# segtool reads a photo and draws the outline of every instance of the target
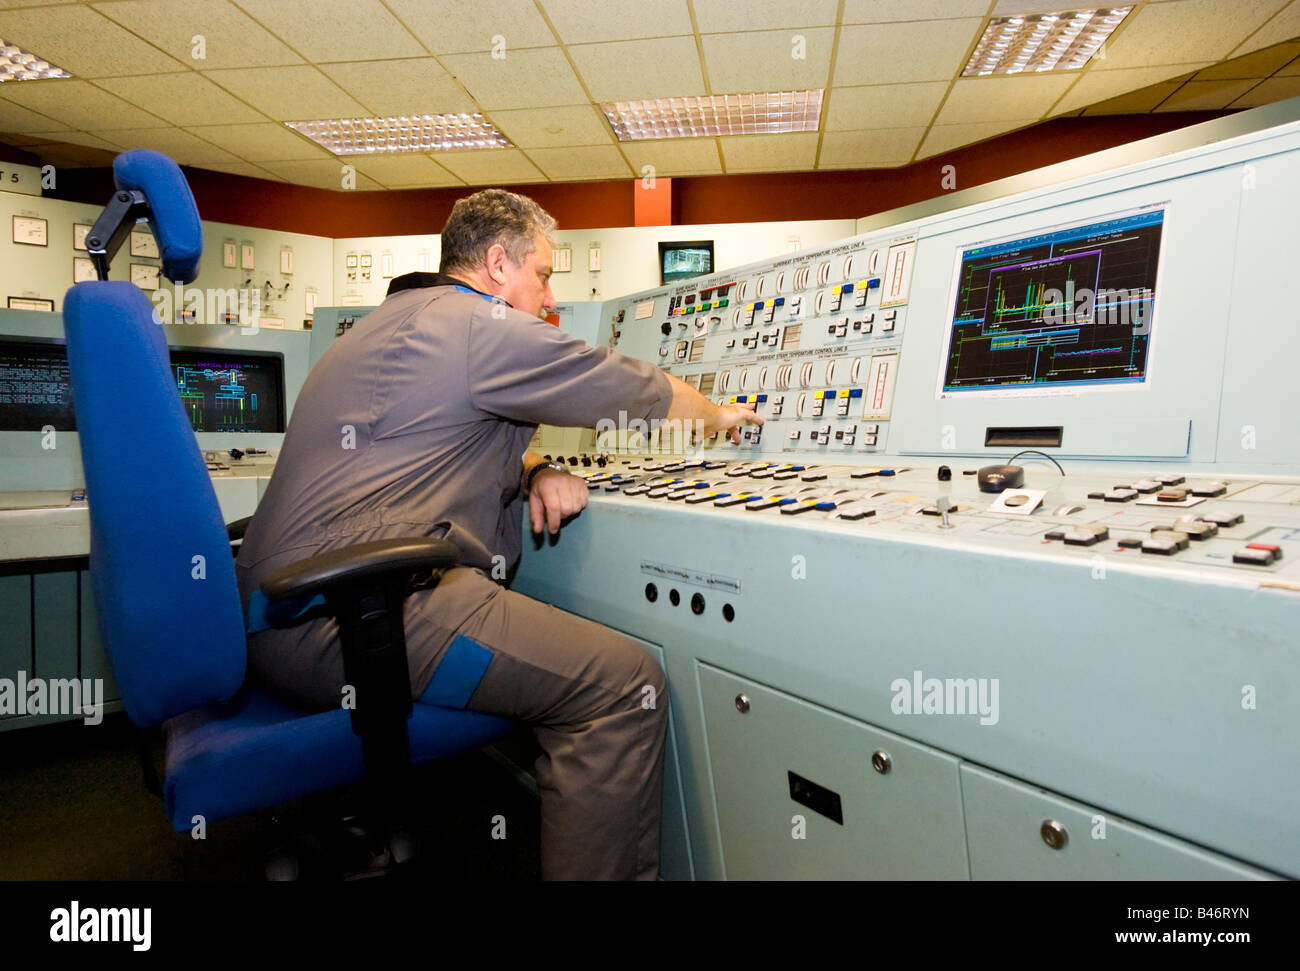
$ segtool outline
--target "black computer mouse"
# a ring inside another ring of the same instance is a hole
[[[1024,486],[1024,471],[1023,467],[1011,465],[991,465],[979,468],[977,479],[980,491],[988,493],[999,493],[1010,488],[1018,488]]]

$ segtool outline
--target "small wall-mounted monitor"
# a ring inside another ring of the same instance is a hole
[[[710,241],[662,242],[658,243],[661,276],[661,285],[711,273],[714,269],[714,242]]]
[[[285,392],[283,358],[278,354],[239,352],[218,349],[172,348],[170,354],[171,366],[186,414],[195,432],[240,433],[283,433],[285,429]]]

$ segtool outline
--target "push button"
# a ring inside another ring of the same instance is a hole
[[[1266,551],[1247,548],[1233,552],[1233,563],[1263,566],[1271,565],[1274,561],[1272,554]]]
[[[1187,534],[1181,532],[1169,530],[1160,530],[1155,532],[1148,538],[1142,541],[1141,548],[1144,553],[1171,555],[1187,547],[1189,538]]]
[[[1243,515],[1238,513],[1220,512],[1209,512],[1202,514],[1199,518],[1203,521],[1215,524],[1221,528],[1229,528],[1241,524],[1244,520]]]

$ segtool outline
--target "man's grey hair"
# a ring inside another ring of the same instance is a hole
[[[530,198],[501,189],[486,189],[456,201],[441,236],[440,272],[473,271],[486,263],[488,250],[495,244],[501,244],[512,263],[520,267],[536,246],[536,236],[539,232],[553,245],[556,220]]]

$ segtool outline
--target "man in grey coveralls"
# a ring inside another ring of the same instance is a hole
[[[313,368],[298,397],[276,469],[238,555],[237,572],[244,600],[269,571],[312,554],[377,539],[418,535],[443,537],[460,547],[461,559],[433,588],[412,592],[404,610],[413,697],[420,698],[452,640],[463,634],[494,654],[467,707],[529,723],[543,751],[536,767],[542,802],[542,871],[544,878],[653,879],[657,876],[667,695],[660,666],[628,637],[508,590],[491,578],[519,559],[525,496],[534,533],[555,532],[587,503],[586,483],[526,450],[537,424],[587,428],[624,410],[632,418],[701,421],[706,436],[763,421],[743,406],[718,406],[654,365],[586,344],[538,318],[556,305],[549,287],[554,220],[531,200],[502,190],[485,190],[457,202],[443,231],[440,272],[396,279],[385,302],[332,345]],[[249,638],[249,668],[258,681],[287,700],[320,709],[340,705],[345,681],[335,622],[321,617],[293,628],[258,632]],[[642,706],[650,685],[655,706]]]

